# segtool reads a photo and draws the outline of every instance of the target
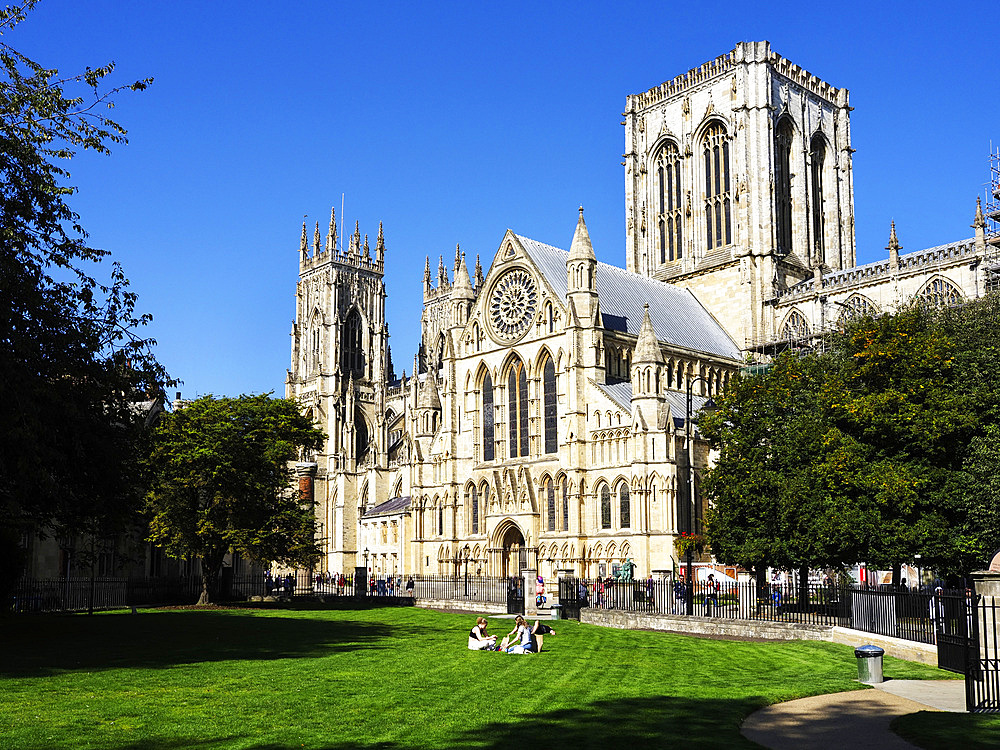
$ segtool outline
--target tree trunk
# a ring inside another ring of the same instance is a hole
[[[803,612],[807,611],[809,600],[809,570],[808,566],[803,566],[799,568],[798,574],[799,604]]]
[[[763,606],[772,600],[768,588],[767,575],[765,566],[761,566],[755,570],[756,592],[756,601],[757,613],[759,614]]]
[[[899,591],[901,587],[901,581],[902,573],[900,564],[894,564],[892,572],[892,587],[894,591]]]
[[[218,594],[219,573],[221,569],[225,552],[207,554],[202,557],[202,590],[196,605],[199,606],[210,604],[214,602]]]

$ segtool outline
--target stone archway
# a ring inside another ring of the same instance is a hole
[[[499,573],[502,577],[506,577],[519,575],[521,571],[525,566],[526,552],[524,535],[515,523],[511,522],[498,535],[498,547],[500,551],[499,568]]]

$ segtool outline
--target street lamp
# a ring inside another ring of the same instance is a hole
[[[700,381],[711,388],[711,381],[703,376],[697,376],[687,380],[686,393],[685,430],[687,454],[687,482],[689,494],[688,523],[688,533],[695,534],[695,518],[697,511],[697,500],[695,494],[695,476],[693,468],[693,433],[692,429],[693,413],[693,386]],[[694,614],[693,547],[688,543],[686,551],[686,576],[687,580],[686,601],[686,612],[689,616]],[[710,396],[701,409],[708,412],[714,411],[716,406]]]
[[[369,574],[368,563],[369,554],[370,554],[369,550],[366,546],[363,553],[364,557],[365,571],[365,585],[367,585],[368,578]]]
[[[469,597],[468,578],[468,569],[470,556],[471,552],[468,544],[464,546],[463,552],[465,567],[465,576],[464,574],[465,582],[464,580],[465,588],[464,593],[465,597]]]

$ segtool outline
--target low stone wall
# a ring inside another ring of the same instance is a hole
[[[662,614],[658,615],[591,608],[582,608],[580,622],[624,629],[645,629],[697,634],[775,640],[830,640],[831,627],[824,626],[742,620],[727,620],[694,616]]]
[[[744,620],[732,620],[680,615],[655,615],[614,610],[583,608],[581,612],[581,622],[608,627],[627,629],[644,629],[739,638],[757,638],[771,640],[820,640],[855,647],[870,644],[883,648],[888,656],[937,666],[937,646],[840,627]]]
[[[435,599],[417,598],[414,602],[417,607],[446,611],[465,612],[473,612],[477,614],[494,616],[503,614],[507,611],[505,605],[471,602],[467,600],[457,600]]]

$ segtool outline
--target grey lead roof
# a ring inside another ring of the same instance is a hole
[[[616,403],[627,411],[631,412],[632,386],[631,382],[621,382],[609,384],[603,384],[591,381],[603,391]],[[676,427],[680,428],[684,426],[686,411],[686,393],[666,389],[664,393],[665,399],[669,405]],[[692,408],[695,415],[702,408],[707,401],[708,397],[697,395],[692,395]]]
[[[362,518],[369,518],[384,515],[396,514],[409,509],[411,501],[411,496],[403,496],[390,499],[368,509],[362,516]]]
[[[644,304],[648,302],[651,322],[659,340],[691,350],[739,360],[741,356],[739,347],[689,290],[630,272],[598,261],[596,282],[604,328],[638,335],[644,316]],[[522,236],[515,235],[522,246],[556,292],[565,300],[567,292],[566,261],[569,252]]]

